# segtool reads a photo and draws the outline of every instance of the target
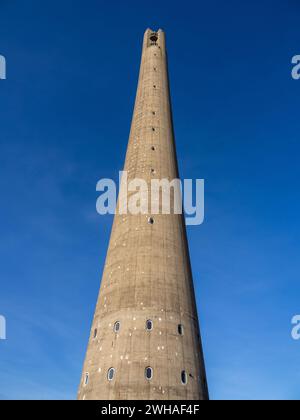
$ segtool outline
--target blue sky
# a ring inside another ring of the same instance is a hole
[[[165,29],[167,37],[176,138],[181,176],[187,178],[204,178],[206,183],[206,216],[204,225],[187,229],[204,346],[210,392],[212,399],[299,399],[300,369],[299,363],[300,343],[291,339],[291,317],[300,313],[299,248],[300,224],[299,112],[300,82],[291,79],[291,57],[300,53],[299,36],[299,2],[295,0],[265,0],[246,2],[222,0],[171,2],[76,0],[12,1],[2,0],[0,18],[0,53],[7,58],[7,81],[0,80],[0,233],[0,314],[7,317],[7,341],[0,341],[0,399],[75,399],[111,227],[111,216],[98,216],[95,210],[97,181],[103,177],[116,179],[124,161],[137,80],[143,32],[148,27]]]

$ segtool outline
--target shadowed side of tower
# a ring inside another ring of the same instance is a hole
[[[78,393],[78,399],[110,400],[165,399],[208,399],[208,394],[189,255],[183,215],[149,214],[116,214],[115,216],[100,289]],[[149,29],[145,33],[138,86],[124,170],[128,172],[128,181],[137,178],[144,179],[150,187],[152,178],[173,180],[178,177],[178,173],[172,119],[164,31],[154,32]]]

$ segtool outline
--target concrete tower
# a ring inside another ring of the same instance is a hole
[[[98,300],[95,312],[78,394],[79,400],[131,400],[183,399],[208,400],[208,393],[188,249],[184,219],[182,215],[174,214],[153,214],[123,215],[118,212],[115,216]],[[135,178],[142,178],[149,184],[153,178],[173,180],[178,177],[169,88],[165,36],[163,31],[154,32],[149,29],[145,32],[137,93],[124,170],[128,172],[128,181]]]

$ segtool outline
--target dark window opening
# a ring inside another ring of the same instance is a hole
[[[150,37],[150,39],[152,42],[156,42],[158,39],[158,38],[157,34],[153,33]]]
[[[115,373],[115,369],[114,368],[110,368],[108,371],[107,377],[109,381],[112,381],[114,378]]]
[[[89,381],[89,375],[87,372],[85,375],[84,381],[84,385],[87,385]]]
[[[185,384],[183,385],[187,384],[187,375],[185,371],[182,371],[181,374],[181,378],[182,384]]]
[[[152,320],[147,320],[146,323],[146,328],[149,332],[150,331],[153,329],[153,324]]]
[[[147,367],[145,370],[145,376],[147,380],[151,380],[153,376],[153,369],[151,367]]]
[[[114,325],[114,331],[115,333],[119,332],[120,328],[120,323],[118,320]]]
[[[184,329],[182,324],[179,324],[178,327],[178,331],[179,335],[183,335],[184,333]]]
[[[97,336],[98,331],[96,328],[94,331],[94,338],[93,336],[94,340]]]
[[[151,216],[148,220],[148,223],[152,225],[154,224],[154,220]]]

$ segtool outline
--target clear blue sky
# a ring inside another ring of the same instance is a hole
[[[210,392],[213,399],[300,398],[300,343],[291,339],[291,317],[300,313],[300,269],[299,248],[300,226],[299,112],[300,82],[291,79],[291,57],[300,53],[299,32],[300,6],[298,0],[222,1],[158,1],[48,0],[40,1],[2,0],[0,8],[0,54],[6,56],[8,80],[0,82],[0,260],[0,313],[7,318],[7,341],[0,341],[0,398],[75,398],[109,237],[112,219],[95,214],[96,182],[103,177],[116,178],[124,160],[137,81],[143,31],[148,27],[165,29],[167,36],[175,126],[181,177],[206,179],[206,218],[204,225],[188,229],[192,263],[200,317]]]

